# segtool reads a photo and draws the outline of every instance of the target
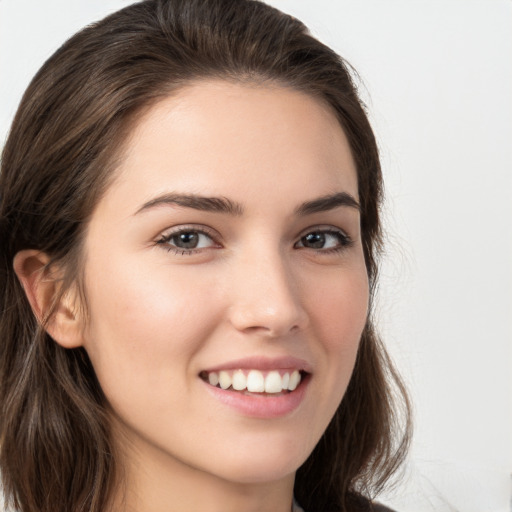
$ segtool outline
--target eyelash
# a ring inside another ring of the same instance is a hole
[[[163,235],[156,241],[157,245],[162,245],[164,249],[175,254],[180,256],[191,255],[198,253],[204,250],[204,248],[190,248],[192,249],[181,248],[174,246],[169,243],[173,238],[186,233],[194,233],[206,236],[211,239],[214,244],[216,243],[214,234],[205,229],[192,226],[181,226],[181,227],[169,233]]]
[[[307,232],[299,238],[299,240],[294,246],[298,243],[303,241],[304,238],[311,234],[318,234],[332,236],[336,238],[339,245],[331,248],[325,249],[321,248],[317,249],[305,247],[297,247],[300,249],[306,249],[315,250],[315,252],[325,255],[337,253],[341,252],[345,249],[353,245],[353,241],[346,233],[341,230],[337,229],[322,227],[317,227],[309,228]]]
[[[338,253],[353,245],[353,240],[345,233],[341,230],[319,226],[310,228],[304,234],[300,236],[298,241],[293,246],[298,249],[307,249],[314,250],[316,253],[324,255]],[[164,235],[156,241],[156,245],[161,245],[166,250],[180,256],[191,255],[201,252],[206,248],[180,248],[169,244],[172,239],[180,235],[188,233],[193,233],[206,236],[211,240],[213,244],[217,244],[214,234],[205,229],[192,226],[182,226],[182,227]],[[332,236],[337,238],[339,245],[326,249],[320,248],[318,249],[301,246],[297,247],[297,244],[302,243],[305,238],[312,234],[320,234],[326,236]]]

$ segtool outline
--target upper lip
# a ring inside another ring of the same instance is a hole
[[[252,369],[263,371],[280,370],[302,370],[308,373],[311,373],[312,368],[310,363],[303,359],[292,356],[283,356],[274,358],[270,358],[265,356],[253,356],[229,361],[204,369],[205,372],[215,372],[223,370]]]

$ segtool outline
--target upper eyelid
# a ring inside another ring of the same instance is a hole
[[[221,238],[219,233],[211,228],[201,225],[185,224],[167,228],[159,233],[157,237],[158,240],[170,238],[171,237],[182,232],[195,231],[199,233],[204,234],[208,236],[214,240]]]
[[[352,238],[348,232],[344,229],[331,225],[318,225],[312,226],[307,228],[300,233],[298,238],[301,238],[309,233],[315,232],[317,231],[329,233],[330,232],[336,232],[340,233],[344,236],[351,239]]]
[[[188,231],[195,231],[211,238],[216,243],[222,243],[222,237],[218,231],[205,225],[193,224],[181,224],[179,225],[167,228],[161,232],[156,238],[156,242],[163,242],[168,240],[177,234]],[[314,225],[300,231],[300,233],[294,237],[295,243],[299,242],[307,234],[314,232],[339,233],[352,242],[353,238],[346,230],[336,226],[327,224],[320,224],[318,225]]]

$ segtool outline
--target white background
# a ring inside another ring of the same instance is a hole
[[[512,17],[512,0],[274,0],[268,2],[302,19],[317,36],[354,64],[362,79],[361,93],[367,102],[381,148],[387,195],[386,212],[388,252],[382,274],[379,315],[381,331],[409,386],[415,407],[416,434],[404,481],[384,500],[404,512],[509,512],[512,465]],[[5,138],[17,104],[32,75],[62,41],[84,25],[131,2],[120,0],[0,0],[0,145]]]

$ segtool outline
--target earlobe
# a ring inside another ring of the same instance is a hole
[[[49,266],[50,258],[47,254],[37,250],[27,249],[17,253],[13,262],[14,270],[23,287],[28,300],[35,315],[39,322],[55,341],[65,348],[75,348],[82,345],[82,328],[81,321],[74,295],[71,290],[61,294],[62,281],[59,272]]]

